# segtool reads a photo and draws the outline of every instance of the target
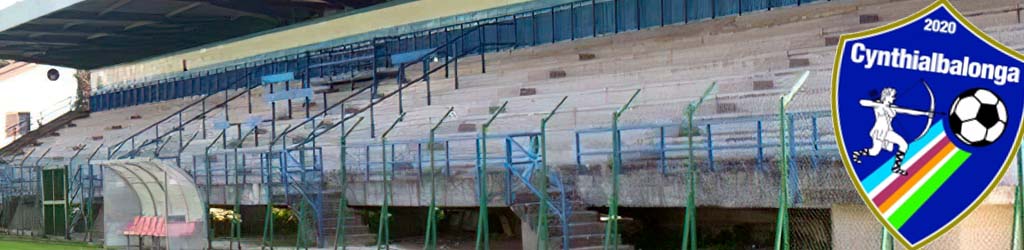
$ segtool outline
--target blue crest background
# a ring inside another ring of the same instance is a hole
[[[876,99],[871,91],[880,92],[883,87],[893,87],[897,90],[895,106],[926,111],[929,107],[929,97],[927,91],[920,81],[925,79],[934,91],[936,112],[947,113],[954,100],[962,91],[973,88],[984,88],[994,91],[1005,103],[1008,115],[1007,129],[994,144],[982,148],[974,147],[961,143],[946,126],[947,134],[956,146],[973,154],[964,164],[906,224],[900,231],[904,238],[912,244],[918,243],[954,219],[974,202],[1000,172],[1008,156],[1018,133],[1024,100],[1024,87],[1019,83],[1007,83],[1001,87],[989,80],[877,66],[868,69],[849,60],[852,44],[860,42],[872,49],[906,48],[908,53],[919,49],[922,55],[930,55],[932,51],[944,53],[946,59],[961,59],[967,55],[974,61],[1024,68],[1024,63],[988,44],[962,24],[943,6],[904,26],[869,37],[846,40],[842,57],[836,88],[837,115],[847,153],[872,146],[869,133],[874,121],[873,111],[858,104],[861,99]],[[918,136],[925,127],[926,117],[920,116],[898,115],[893,122],[894,129],[910,143]],[[883,150],[878,157],[863,157],[863,164],[853,164],[856,179],[860,181],[894,154]],[[923,29],[926,18],[956,22],[958,26],[954,35],[930,32]],[[946,122],[946,115],[936,115],[934,122]]]

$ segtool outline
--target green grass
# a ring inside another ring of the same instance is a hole
[[[34,250],[38,249],[59,250],[71,250],[94,249],[101,249],[97,246],[90,246],[83,243],[68,242],[54,241],[50,241],[39,239],[15,238],[7,237],[0,237],[0,249],[9,250]]]

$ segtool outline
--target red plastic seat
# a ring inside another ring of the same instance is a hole
[[[135,216],[132,221],[128,224],[126,226],[123,232],[124,235],[131,236],[139,235],[139,227],[142,223],[143,217],[141,216]]]
[[[150,236],[161,237],[166,237],[167,235],[166,226],[166,222],[165,217],[159,217],[155,219],[157,221]]]
[[[157,231],[156,227],[158,226],[158,218],[154,216],[149,216],[145,217],[147,218],[144,229],[143,230],[142,235],[147,236],[155,236]]]

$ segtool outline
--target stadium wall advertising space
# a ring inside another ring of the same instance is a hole
[[[947,0],[939,0],[913,15],[881,27],[841,36],[837,51],[832,80],[832,109],[838,145],[848,172],[858,192],[878,220],[908,249],[920,248],[945,233],[979,205],[1002,177],[1019,146],[1024,100],[1024,88],[1020,83],[1020,72],[1024,65],[1024,56],[992,39],[968,21]]]

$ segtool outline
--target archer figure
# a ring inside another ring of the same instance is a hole
[[[893,104],[896,93],[895,89],[887,87],[882,90],[879,100],[860,100],[860,105],[874,109],[875,122],[870,132],[870,136],[872,139],[872,147],[852,152],[852,160],[857,163],[861,163],[860,157],[864,155],[875,156],[883,149],[887,151],[893,152],[893,145],[899,147],[895,152],[895,159],[894,164],[891,169],[894,174],[907,175],[906,170],[902,169],[901,165],[907,150],[908,145],[906,140],[893,129],[892,122],[897,114],[904,114],[920,116],[927,116],[931,117],[932,113],[928,112],[901,108]]]

